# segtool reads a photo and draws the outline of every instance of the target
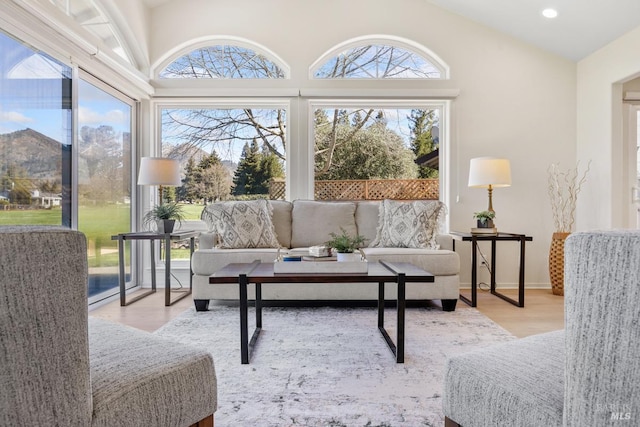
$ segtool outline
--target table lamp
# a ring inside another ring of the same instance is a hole
[[[479,157],[470,160],[469,181],[467,186],[475,188],[487,188],[489,201],[488,204],[488,211],[495,213],[492,204],[492,194],[493,188],[500,187],[507,187],[511,185],[510,163],[508,159],[489,157]]]
[[[178,161],[174,159],[154,157],[141,157],[138,179],[138,185],[159,185],[159,190],[160,204],[163,204],[163,193],[162,186],[181,186],[180,165]]]

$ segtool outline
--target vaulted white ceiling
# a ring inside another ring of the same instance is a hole
[[[640,25],[640,0],[424,0],[474,21],[513,36],[526,42],[574,61],[580,60],[624,34]],[[544,8],[555,8],[559,15],[553,19],[544,18],[541,13]],[[140,0],[150,7],[155,7],[174,0]]]

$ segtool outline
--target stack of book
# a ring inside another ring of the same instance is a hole
[[[309,247],[309,256],[316,257],[329,257],[331,254],[330,248],[326,246],[313,246]]]

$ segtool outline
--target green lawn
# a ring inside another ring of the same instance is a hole
[[[103,206],[82,206],[79,211],[79,228],[86,236],[89,249],[89,267],[109,267],[118,265],[117,241],[111,240],[111,236],[120,233],[129,231],[130,205],[105,205]],[[37,210],[0,210],[0,225],[61,225],[61,209],[39,209]],[[189,220],[199,220],[203,205],[184,204],[185,217]],[[172,259],[189,258],[189,249],[173,249],[172,254]],[[131,245],[126,245],[127,253]]]

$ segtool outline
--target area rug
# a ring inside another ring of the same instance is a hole
[[[207,312],[188,310],[156,332],[160,336],[209,350],[214,358],[218,384],[218,409],[215,415],[215,426],[266,426],[443,426],[444,418],[441,407],[442,383],[446,359],[450,356],[514,338],[511,334],[473,308],[464,308],[445,313],[438,308],[408,308],[406,314],[405,364],[397,364],[377,328],[377,312],[376,308],[286,307],[268,307],[263,310],[263,329],[248,365],[240,364],[239,321],[238,306],[214,306]],[[385,313],[385,325],[395,341],[395,310],[388,309]],[[250,335],[256,318],[250,309]]]

